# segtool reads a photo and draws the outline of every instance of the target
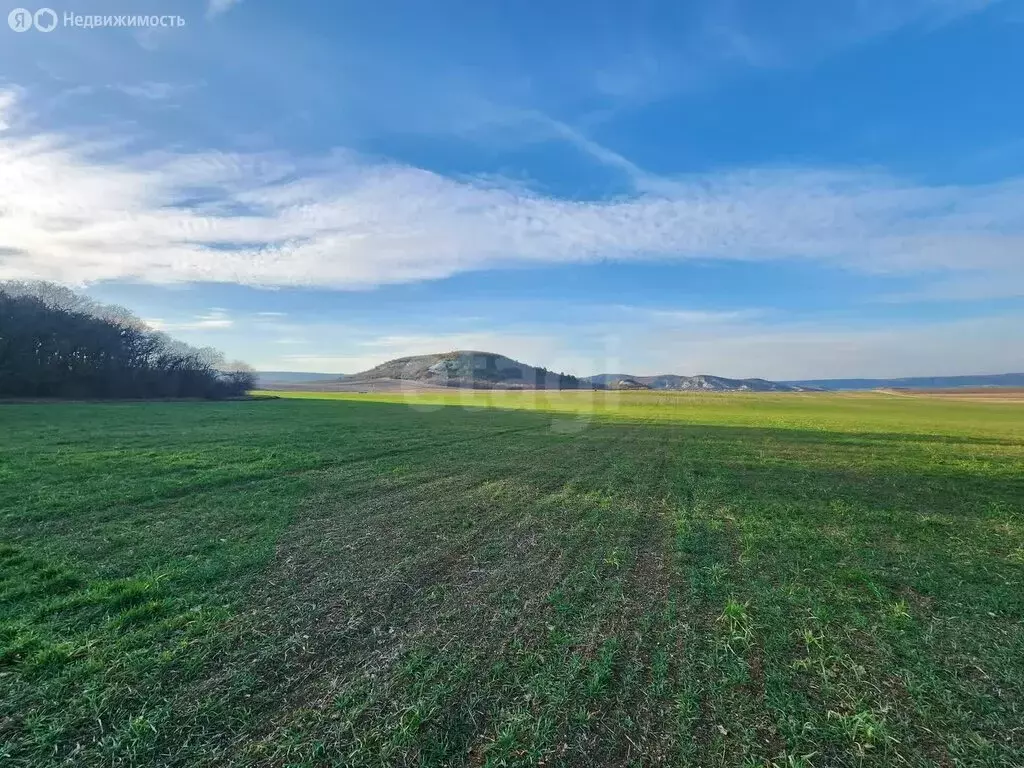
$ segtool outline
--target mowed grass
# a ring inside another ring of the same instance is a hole
[[[443,392],[417,396],[321,395],[245,403],[0,404],[0,765],[584,766],[657,765],[723,766],[1024,765],[1024,406],[881,395],[701,395]]]

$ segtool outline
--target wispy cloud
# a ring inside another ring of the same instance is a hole
[[[144,81],[137,83],[121,83],[109,86],[111,90],[117,91],[131,97],[151,101],[165,101],[190,90],[191,86],[155,81]]]
[[[731,310],[706,310],[648,307],[625,305],[618,305],[615,309],[633,319],[644,319],[665,324],[692,325],[723,324],[755,319],[765,315],[765,311],[757,309]]]
[[[13,118],[16,108],[16,104],[20,95],[17,89],[12,88],[10,89],[0,89],[0,131],[7,131],[11,126],[9,121]]]
[[[212,152],[112,154],[64,135],[26,135],[0,132],[0,164],[7,178],[0,190],[0,240],[6,250],[0,258],[0,278],[46,278],[71,283],[118,279],[157,282],[212,281],[264,285],[307,285],[353,288],[440,278],[463,272],[517,264],[582,263],[604,260],[814,259],[858,270],[943,274],[967,269],[997,275],[1004,281],[1024,281],[1023,179],[978,186],[924,186],[879,173],[792,168],[722,173],[666,181],[656,190],[604,201],[579,201],[553,197],[491,179],[453,178],[406,165],[374,162],[343,151],[324,158]],[[3,97],[0,121],[15,110],[12,99]]]
[[[207,8],[207,17],[212,18],[224,14],[242,1],[240,0],[209,0]]]
[[[606,27],[617,44],[600,47],[594,53],[602,59],[586,59],[581,71],[589,72],[593,91],[620,105],[648,102],[675,93],[705,89],[748,69],[800,67],[871,40],[909,28],[930,31],[1001,4],[1003,0],[862,0],[850,3],[798,2],[778,5],[769,16],[748,12],[759,3],[739,0],[718,0],[714,2],[684,4],[694,12],[681,18],[677,12],[665,14],[645,34],[637,35],[628,12]],[[612,48],[617,55],[607,57],[607,49]]]
[[[927,282],[918,289],[906,292],[885,294],[877,297],[878,301],[886,303],[910,303],[964,301],[979,301],[983,300],[1024,298],[1024,280],[1006,279],[1005,275],[996,273],[968,274],[954,278],[948,278]]]
[[[168,321],[161,318],[147,318],[144,322],[154,329],[167,332],[194,331],[223,330],[232,328],[235,324],[233,320],[225,309],[219,308],[211,308],[209,312],[186,319],[173,321]]]

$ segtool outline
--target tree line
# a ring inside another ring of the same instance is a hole
[[[0,397],[77,398],[225,398],[241,395],[255,386],[255,372],[242,362],[228,364],[216,349],[192,347],[153,329],[124,308],[97,303],[66,288],[49,282],[0,282]]]
[[[585,382],[576,376],[562,372],[556,373],[544,367],[537,367],[535,370],[535,389],[557,389],[561,390],[570,389],[592,389],[597,388],[590,382]]]

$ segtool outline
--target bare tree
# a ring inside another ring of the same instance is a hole
[[[227,383],[233,394],[241,395],[255,388],[257,381],[257,374],[253,367],[242,361],[235,360],[228,363],[221,369],[221,378]]]
[[[145,323],[125,308],[98,304],[64,287],[44,282],[0,282],[0,396],[117,398],[132,397],[225,397],[241,394],[254,385],[255,377],[251,369],[239,362],[225,367],[222,353],[212,348],[195,348],[148,328]]]

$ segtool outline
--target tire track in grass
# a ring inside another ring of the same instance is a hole
[[[480,528],[438,544],[429,544],[424,540],[425,549],[403,566],[403,571],[416,570],[425,565],[415,584],[384,575],[386,592],[363,593],[359,600],[373,602],[390,624],[381,649],[374,647],[373,622],[367,622],[357,631],[362,639],[341,638],[348,647],[339,657],[339,638],[327,638],[328,643],[315,658],[306,658],[300,666],[312,668],[288,685],[300,690],[317,677],[317,673],[322,667],[318,658],[327,658],[334,669],[350,670],[350,676],[373,666],[385,673],[398,657],[405,641],[416,634],[409,629],[427,615],[422,600],[432,588],[448,586],[455,589],[455,594],[446,597],[446,604],[457,597],[458,589],[467,585],[459,575],[465,572],[466,553],[476,551],[489,540],[489,533]],[[455,474],[425,487],[414,478],[414,485],[402,485],[388,498],[373,498],[369,515],[347,513],[338,518],[345,524],[340,533],[352,526],[373,529],[397,508],[409,508],[403,519],[412,521],[418,513],[412,511],[435,498],[463,499],[494,482],[495,478],[509,478],[506,467],[494,466],[485,477]],[[497,507],[502,517],[512,523],[516,514],[532,498],[529,494],[517,500],[503,497]],[[292,551],[302,554],[308,562],[307,543],[315,548],[317,543],[301,533],[293,542]],[[308,524],[309,534],[323,541],[325,530],[312,518]],[[365,542],[372,550],[380,549],[387,563],[387,542],[371,539]],[[579,450],[593,452],[596,447],[579,441],[572,443]],[[362,584],[362,579],[350,572],[345,578],[348,583]],[[472,579],[467,583],[472,592],[480,580]],[[308,641],[316,644],[315,632],[310,631]],[[448,463],[459,463],[459,454],[455,454]],[[562,479],[570,474],[571,467],[565,466]],[[505,579],[512,582],[515,574],[508,571]],[[560,480],[557,472],[549,480]],[[509,568],[514,571],[517,564],[509,563]],[[449,515],[442,522],[455,520]],[[515,451],[508,460],[515,461]],[[329,588],[330,578],[323,586]],[[270,686],[278,691],[281,686]]]
[[[679,478],[681,503],[678,513],[676,543],[677,565],[687,584],[683,608],[685,619],[679,629],[688,649],[678,679],[679,698],[680,760],[703,766],[728,766],[748,763],[763,765],[786,759],[786,748],[765,698],[764,654],[752,613],[756,609],[743,585],[745,580],[741,565],[741,548],[737,526],[714,478],[685,470]]]
[[[216,664],[206,683],[197,690],[190,686],[188,691],[178,691],[184,698],[175,695],[175,701],[166,705],[167,713],[177,712],[173,719],[169,715],[161,718],[162,725],[169,726],[172,719],[176,724],[173,730],[169,728],[159,736],[149,735],[146,740],[155,742],[154,753],[164,749],[173,751],[174,743],[166,741],[166,734],[174,733],[186,742],[202,737],[202,726],[200,722],[191,720],[200,709],[223,697],[236,695],[231,691],[254,690],[251,686],[247,689],[238,687],[238,680],[216,673],[216,667],[232,661],[231,647],[244,647],[250,641],[242,633],[253,627],[241,625],[230,619],[225,619],[224,642],[219,644],[220,654],[217,658],[211,657],[208,662]],[[117,747],[108,743],[110,736],[101,741],[82,740],[79,758],[87,762],[98,757],[104,750]],[[224,755],[223,738],[229,738],[230,729],[218,738],[218,744],[210,744],[209,755]],[[105,729],[109,731],[131,726],[115,719],[105,724]],[[378,457],[366,457],[364,466],[373,467],[374,463],[388,460],[388,456]],[[529,432],[533,427],[525,429],[503,430],[491,436],[500,438],[514,432]],[[245,718],[241,712],[248,710],[252,703],[239,701],[243,708],[238,716]],[[139,699],[148,701],[150,696],[139,690]],[[451,446],[465,441],[452,440],[444,444]],[[284,473],[287,477],[294,478],[300,473]],[[216,680],[225,684],[223,688],[217,689]],[[181,606],[180,611],[187,615],[187,606]],[[264,485],[271,480],[263,480]]]
[[[637,515],[638,526],[631,546],[635,555],[633,566],[623,579],[622,606],[608,629],[608,635],[621,641],[621,662],[617,684],[616,705],[604,727],[614,749],[602,749],[599,741],[594,746],[594,765],[617,765],[628,764],[657,765],[666,763],[672,749],[672,700],[666,683],[671,662],[669,625],[674,591],[667,506]]]
[[[466,443],[466,436],[446,441],[436,441],[427,437],[418,442],[371,453],[361,453],[350,458],[341,460],[333,458],[305,466],[287,470],[271,468],[248,474],[203,481],[130,497],[122,497],[103,505],[91,504],[79,511],[98,516],[111,511],[142,503],[173,501],[204,491],[240,488],[275,478],[294,478],[330,469],[357,465],[402,455],[420,453],[426,448],[441,449]],[[494,439],[536,431],[538,427],[532,426],[525,428],[513,428],[491,432],[479,439]],[[82,523],[75,514],[69,513],[62,518],[69,525]],[[253,461],[236,465],[241,468],[250,466]]]
[[[650,456],[635,457],[632,472],[611,447],[620,448],[621,433],[611,432],[586,439],[551,444],[549,484],[496,500],[499,518],[492,518],[488,534],[464,543],[460,550],[480,552],[481,546],[501,541],[504,548],[480,564],[481,578],[466,581],[442,567],[427,580],[452,587],[438,606],[437,621],[413,633],[426,606],[420,602],[387,612],[409,622],[387,636],[382,656],[353,655],[357,668],[342,686],[350,688],[374,664],[377,681],[358,698],[380,702],[358,716],[355,732],[334,736],[348,742],[359,732],[383,749],[397,748],[389,735],[401,720],[401,704],[420,688],[396,666],[405,657],[443,688],[454,685],[446,711],[455,712],[452,731],[481,734],[465,748],[481,761],[524,760],[526,754],[571,765],[616,764],[666,749],[652,742],[665,731],[657,725],[671,707],[658,698],[671,698],[666,685],[642,708],[636,706],[659,635],[666,590],[657,586],[672,569],[664,567],[666,536],[663,510],[642,499],[623,507],[594,507],[588,490],[634,473]],[[482,609],[517,591],[525,595],[568,595],[568,615],[549,602],[525,603],[488,628]],[[404,743],[422,757],[431,732],[439,739],[450,737],[428,704],[416,705],[419,735]],[[504,530],[492,524],[504,520],[512,522],[530,513],[540,535],[530,568],[516,555],[521,549],[514,523]],[[486,663],[460,673],[451,664],[459,658],[490,659],[505,670],[501,677],[490,680]],[[647,733],[658,734],[639,746],[620,719],[627,710]],[[581,628],[596,641],[590,660],[574,651],[571,639]],[[574,723],[573,699],[597,710],[598,717]],[[397,764],[415,764],[414,753],[391,753]],[[520,696],[527,696],[532,705],[501,713]],[[504,466],[493,465],[493,476],[515,483]],[[597,583],[587,573],[588,567],[606,571]],[[615,551],[624,559],[620,566],[605,560]],[[638,622],[654,631],[631,635]],[[506,458],[518,467],[518,450]],[[558,556],[543,567],[543,554]],[[450,552],[455,542],[448,542],[440,552]],[[416,585],[421,597],[429,585]],[[412,487],[410,499],[421,495]],[[537,462],[536,451],[526,450]]]

